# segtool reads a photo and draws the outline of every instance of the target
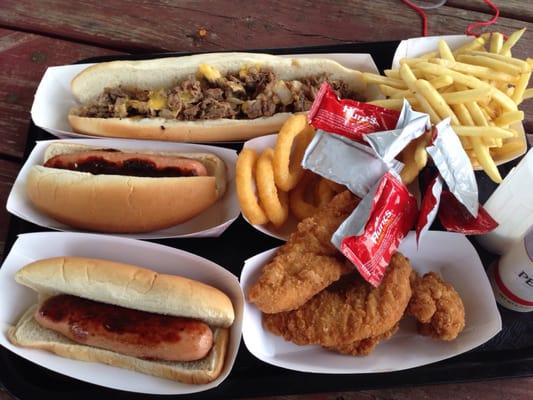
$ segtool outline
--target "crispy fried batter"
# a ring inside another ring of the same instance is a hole
[[[365,356],[370,354],[381,341],[386,340],[393,336],[397,332],[399,328],[399,323],[397,323],[392,329],[380,335],[371,337],[350,343],[331,347],[326,347],[326,349],[343,354],[355,356]]]
[[[346,191],[335,196],[330,203],[321,208],[315,215],[300,222],[295,232],[291,234],[286,244],[281,247],[272,261],[263,267],[260,278],[248,291],[248,299],[258,307],[263,313],[274,313],[293,310],[306,303],[309,299],[345,274],[353,270],[350,264],[346,262],[331,243],[331,237],[341,223],[346,219],[356,206],[358,198]]]
[[[409,303],[408,309],[408,313],[413,316],[419,321],[418,328],[420,334],[431,336],[435,338],[448,341],[455,339],[465,326],[465,312],[463,303],[460,296],[450,284],[445,282],[435,272],[431,272],[424,275],[422,278],[418,277],[414,283],[413,288],[413,295]]]
[[[378,288],[374,288],[366,282],[357,274],[350,274],[321,292],[298,309],[293,311],[274,314],[263,314],[263,320],[264,326],[273,333],[299,345],[316,344],[327,347],[337,346],[380,335],[391,330],[401,318],[408,304],[411,294],[410,276],[412,269],[408,260],[401,253],[396,253],[392,258],[382,282]]]

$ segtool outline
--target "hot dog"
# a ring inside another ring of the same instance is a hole
[[[35,290],[40,294],[41,301],[28,309],[16,325],[9,330],[8,339],[16,345],[47,350],[63,356],[75,359],[101,362],[150,374],[191,383],[205,383],[216,378],[223,367],[229,332],[227,328],[233,324],[234,314],[231,300],[219,290],[199,282],[181,277],[161,274],[136,266],[97,259],[74,257],[60,257],[40,260],[27,265],[17,272],[15,278],[18,282]]]
[[[47,148],[43,165],[33,166],[28,175],[26,185],[28,197],[37,209],[62,223],[80,229],[103,232],[126,233],[150,232],[182,223],[204,211],[218,200],[226,190],[226,166],[218,156],[206,153],[166,154],[145,153],[98,148],[70,143],[55,142]]]
[[[71,84],[72,92],[79,104],[70,111],[68,118],[71,126],[75,132],[93,135],[176,141],[211,141],[244,140],[264,134],[276,132],[292,113],[308,111],[322,82],[328,81],[342,98],[351,98],[360,100],[365,97],[366,86],[360,72],[348,69],[331,60],[314,58],[286,58],[263,54],[241,53],[211,53],[183,57],[136,61],[114,61],[90,66],[74,78]]]
[[[192,319],[156,314],[125,308],[68,295],[58,295],[49,298],[40,305],[34,314],[34,318],[42,327],[53,330],[76,342],[109,350],[134,357],[156,360],[179,361],[190,361],[202,359],[211,349],[213,342],[213,336],[208,324]]]

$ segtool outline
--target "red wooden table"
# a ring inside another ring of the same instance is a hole
[[[417,14],[398,0],[339,0],[332,2],[325,0],[304,0],[255,2],[242,0],[196,1],[126,1],[109,0],[105,2],[56,0],[1,0],[0,5],[0,145],[0,203],[5,204],[11,186],[22,163],[33,95],[47,66],[68,64],[83,58],[112,54],[170,51],[215,51],[220,50],[283,47],[394,40],[420,36],[422,25]],[[371,391],[300,397],[319,399],[421,398],[442,399],[462,399],[483,397],[489,399],[533,398],[533,377],[509,380]],[[430,34],[462,34],[470,22],[490,19],[492,10],[481,0],[448,0],[445,6],[428,12]],[[490,28],[507,33],[525,26],[528,30],[513,52],[520,57],[533,56],[533,4],[531,0],[495,1],[501,12],[497,24]],[[3,208],[0,212],[0,254],[2,254],[10,216]],[[525,103],[521,108],[526,112],[525,129],[533,133],[533,102]],[[11,398],[7,393],[0,391],[0,399]]]

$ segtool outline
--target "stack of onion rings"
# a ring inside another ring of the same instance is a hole
[[[314,214],[320,206],[328,203],[336,193],[344,189],[344,187],[331,181],[321,178],[310,171],[306,171],[302,168],[301,163],[306,148],[314,136],[314,130],[307,122],[304,114],[291,116],[282,127],[278,135],[274,149],[268,148],[259,156],[255,150],[248,148],[242,150],[237,161],[236,172],[237,194],[243,215],[253,225],[264,225],[270,222],[276,228],[280,228],[289,219],[289,211],[296,219],[301,220]]]

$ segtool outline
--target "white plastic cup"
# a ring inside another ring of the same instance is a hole
[[[482,246],[491,252],[498,254],[505,254],[515,242],[520,240],[528,229],[533,225],[533,148],[526,155],[514,169],[510,171],[506,177],[494,192],[484,205],[484,207],[494,219],[498,222],[499,226],[494,230],[488,234],[477,236],[476,239]]]
[[[495,295],[496,301],[504,307],[515,311],[524,312],[528,312],[533,311],[533,227],[527,231],[527,232],[521,240],[515,242],[506,254],[501,257],[496,263],[492,265],[489,274],[491,282]]]

